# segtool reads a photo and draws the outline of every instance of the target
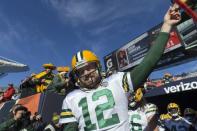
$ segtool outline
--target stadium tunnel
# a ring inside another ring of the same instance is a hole
[[[173,102],[177,103],[180,107],[181,111],[182,116],[183,115],[184,109],[187,108],[191,108],[197,110],[197,104],[196,100],[197,96],[197,90],[188,90],[190,91],[185,91],[177,93],[168,94],[156,96],[150,97],[146,97],[146,99],[148,102],[156,104],[158,107],[159,112],[160,114],[165,113],[167,113],[167,105],[172,102]]]

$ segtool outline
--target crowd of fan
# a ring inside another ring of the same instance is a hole
[[[28,110],[29,109],[20,104],[15,104],[10,111],[10,113],[7,118],[7,119],[2,122],[1,121],[0,127],[0,131],[19,131],[23,130],[32,131],[41,131],[45,130],[46,131],[57,131],[61,130],[61,126],[58,123],[59,117],[58,115],[54,113],[53,117],[50,123],[47,123],[43,121],[41,115],[37,113],[33,114]]]
[[[20,90],[23,98],[24,97],[33,94],[48,91],[53,91],[59,93],[61,93],[62,89],[64,89],[65,86],[68,87],[69,79],[68,75],[69,73],[69,67],[58,67],[56,68],[53,64],[49,63],[50,64],[45,64],[43,65],[44,69],[43,71],[37,74],[33,73],[32,73],[30,77],[28,77],[24,80],[22,82],[20,86]],[[56,75],[54,72],[56,69],[58,73]]]
[[[60,94],[60,95],[64,95],[69,91],[69,87],[73,87],[71,80],[72,78],[69,74],[69,68],[67,67],[58,67],[56,68],[53,64],[49,63],[51,64],[43,64],[44,70],[37,74],[33,73],[32,72],[31,76],[27,77],[23,80],[22,80],[19,88],[14,88],[14,84],[8,84],[8,87],[5,91],[1,90],[0,95],[0,109],[4,102],[14,99],[15,100],[16,100],[20,98],[28,97],[29,96],[38,93],[40,93],[48,91]],[[61,130],[61,126],[58,124],[59,116],[56,112],[55,114],[54,112],[52,120],[50,123],[46,123],[42,121],[42,119],[41,115],[37,114],[38,113],[32,114],[31,113],[27,108],[20,104],[15,104],[10,111],[10,113],[7,118],[1,121],[0,127],[0,131],[5,130],[14,131],[18,131],[24,129],[28,130],[29,131],[34,130],[32,131],[55,130]],[[54,73],[55,70],[57,70],[57,74]]]
[[[192,72],[190,73],[183,73],[180,75],[175,76],[170,73],[165,73],[163,77],[164,78],[156,79],[152,79],[152,80],[148,78],[146,82],[144,83],[144,87],[148,90],[163,86],[163,85],[176,81],[182,80],[187,78],[196,77],[197,75],[197,73],[196,72]]]
[[[11,83],[8,84],[8,88],[4,91],[0,89],[0,103],[13,99],[16,100],[20,98],[26,97],[37,93],[41,93],[47,91],[53,92],[57,93],[61,95],[65,95],[66,94],[76,86],[73,85],[74,81],[74,80],[71,73],[69,73],[69,67],[58,67],[56,68],[53,64],[49,63],[50,64],[43,64],[44,70],[37,74],[33,73],[29,76],[22,80],[20,85],[18,89],[14,88],[13,84]],[[158,79],[154,79],[152,80],[148,78],[144,85],[143,85],[146,90],[154,89],[156,87],[160,87],[166,84],[176,81],[192,77],[195,77],[197,73],[196,72],[190,73],[184,73],[180,75],[174,76],[170,73],[165,73],[163,77],[163,78]],[[111,75],[116,73],[114,70],[114,72],[109,70],[105,72],[103,71],[101,75],[104,78],[111,76]],[[59,73],[55,74],[55,69]]]
[[[43,71],[37,74],[33,73],[29,76],[22,80],[20,85],[19,88],[14,88],[14,85],[11,83],[8,84],[8,88],[5,90],[1,89],[0,94],[0,103],[11,100],[12,99],[17,100],[15,99],[26,97],[34,94],[43,92],[48,91],[53,91],[58,93],[62,93],[61,92],[63,88],[64,90],[65,86],[68,87],[68,85],[65,85],[69,83],[68,80],[68,74],[69,68],[67,67],[59,67],[57,68],[52,64],[45,64],[43,65],[44,69]],[[52,72],[56,69],[57,69],[58,73],[56,74],[55,74]]]
[[[26,97],[33,94],[47,91],[51,91],[57,93],[61,95],[65,95],[74,88],[74,81],[71,74],[69,74],[69,67],[60,67],[56,68],[53,64],[45,64],[42,66],[46,69],[40,73],[36,74],[33,73],[30,77],[28,77],[24,80],[22,82],[18,91],[14,88],[13,84],[8,84],[8,88],[4,91],[5,92],[1,91],[0,99],[0,103],[13,99],[15,100],[19,98]],[[1,121],[0,127],[0,131],[9,125],[9,131],[15,131],[25,129],[29,131],[33,130],[34,131],[63,131],[63,127],[59,124],[60,114],[54,113],[50,123],[43,122],[41,115],[37,113],[33,114],[25,107],[19,104],[15,104],[10,111],[7,119]],[[143,107],[153,105],[154,109],[151,109],[150,113],[150,117],[156,116],[156,123],[155,121],[157,127],[160,131],[164,130],[168,130],[168,126],[170,122],[177,120],[181,120],[183,122],[180,124],[185,124],[185,126],[192,131],[197,129],[197,113],[194,109],[188,108],[184,109],[182,116],[180,106],[175,103],[170,103],[167,108],[167,114],[159,114],[159,111],[156,105],[145,102],[147,101],[143,97],[142,89],[140,88],[142,95],[139,95],[139,92],[137,91],[133,94],[135,99],[134,100],[130,99],[130,103],[129,108],[130,109],[134,108],[137,104],[140,105],[140,110]],[[156,84],[150,80],[149,80],[144,84],[146,88],[143,89],[148,89],[147,86],[154,87],[158,87],[165,84],[178,80],[190,77],[187,75],[182,75],[182,77],[173,77],[170,73],[166,73],[161,81],[159,82],[163,84]],[[108,77],[114,73],[110,71],[102,72],[102,77]],[[58,73],[54,75],[53,71],[56,69]],[[21,95],[15,95],[19,93]],[[136,128],[140,128],[137,125]],[[133,107],[133,102],[135,103]],[[149,112],[149,110],[146,111]]]

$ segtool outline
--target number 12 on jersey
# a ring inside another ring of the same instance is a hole
[[[101,90],[94,92],[92,96],[92,100],[93,102],[99,100],[99,98],[105,96],[107,98],[107,102],[96,106],[95,110],[97,119],[97,122],[100,130],[101,129],[110,126],[120,123],[120,121],[117,113],[112,114],[112,117],[110,118],[104,119],[104,116],[103,111],[114,108],[115,104],[114,98],[112,93],[111,90],[107,89],[102,89],[104,90]],[[90,114],[88,108],[87,98],[85,97],[79,101],[78,106],[82,108],[83,117],[85,122],[86,127],[83,129],[87,131],[92,130],[96,130],[97,128],[96,123],[92,123],[90,118]]]

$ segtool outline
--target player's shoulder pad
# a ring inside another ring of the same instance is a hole
[[[116,78],[117,77],[121,75],[124,75],[124,72],[117,72],[108,77],[110,79]]]
[[[155,104],[151,103],[148,103],[144,105],[146,106],[144,107],[149,108],[156,108],[157,110],[157,106]]]
[[[106,81],[112,81],[118,79],[124,75],[124,72],[117,72],[113,74],[105,79],[103,80]]]
[[[157,106],[156,105],[151,103],[147,103],[146,105],[145,103],[145,108],[146,112],[157,112],[158,110]]]
[[[66,99],[68,100],[73,98],[74,96],[74,98],[81,95],[82,91],[79,89],[74,89],[74,90],[68,93],[65,98]]]

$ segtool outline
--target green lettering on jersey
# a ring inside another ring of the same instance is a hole
[[[136,122],[136,120],[141,120],[141,116],[138,114],[134,114],[129,118],[131,118],[130,122],[131,120],[131,131],[142,131],[142,125]]]
[[[109,102],[98,105],[95,109],[97,117],[99,128],[104,128],[108,126],[110,126],[116,124],[120,122],[119,119],[118,115],[117,113],[113,114],[112,113],[112,117],[107,119],[104,119],[104,116],[103,111],[113,108],[115,105],[114,99],[112,93],[109,89],[105,89],[94,93],[92,97],[93,101],[95,101],[100,100],[98,99],[102,96],[106,96],[108,101]]]
[[[112,93],[111,90],[107,89],[102,89],[104,90],[100,90],[93,93],[92,97],[92,101],[96,101],[100,99],[99,98],[104,96],[106,97],[108,101],[107,102],[96,106],[95,110],[98,123],[99,129],[100,129],[116,124],[118,124],[120,121],[117,113],[112,114],[112,116],[113,117],[104,119],[104,115],[103,113],[105,110],[112,109],[114,108],[115,104],[114,98]],[[90,116],[88,109],[88,107],[87,98],[85,97],[81,99],[79,103],[79,107],[82,107],[82,111],[85,123],[85,130],[96,130],[97,128],[95,122],[94,125],[91,121]]]
[[[88,109],[87,98],[85,97],[81,99],[78,105],[80,106],[78,107],[82,107],[83,119],[84,117],[85,124],[86,126],[84,130],[88,131],[91,130],[95,130],[96,128],[96,124],[94,123],[93,125],[90,118],[90,115]]]

